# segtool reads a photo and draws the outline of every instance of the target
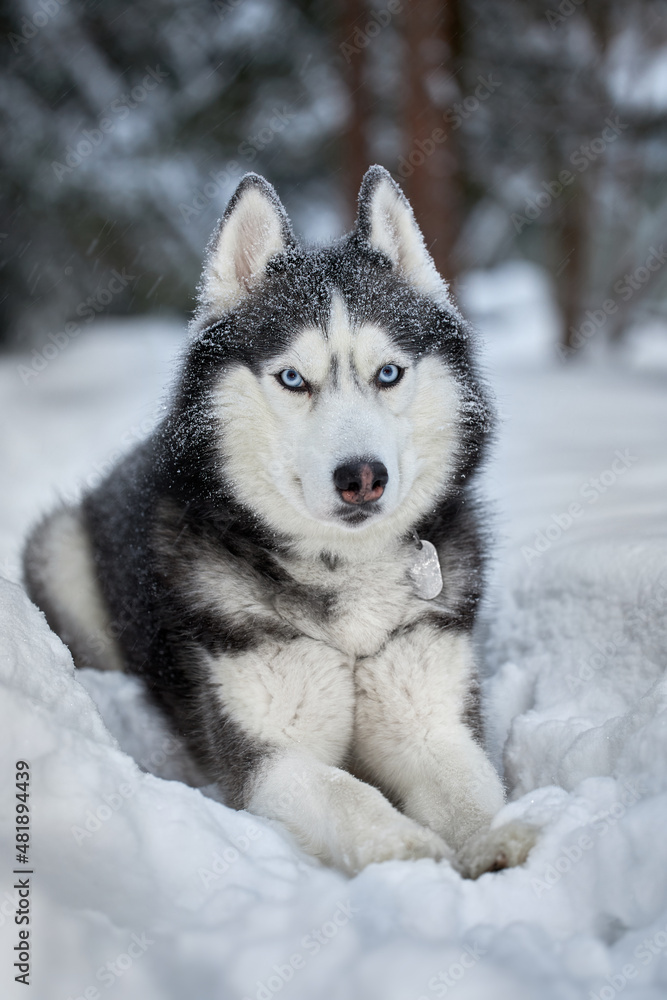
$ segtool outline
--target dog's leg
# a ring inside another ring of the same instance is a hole
[[[452,857],[447,845],[434,833],[396,810],[380,791],[342,770],[351,745],[354,713],[354,684],[352,662],[333,648],[310,638],[303,637],[289,641],[267,641],[255,650],[236,655],[209,656],[206,664],[219,716],[217,730],[209,710],[211,746],[218,745],[219,768],[244,771],[238,783],[237,804],[266,817],[282,822],[295,836],[306,851],[352,874],[369,863],[395,858]],[[219,735],[224,728],[224,719],[233,721],[235,730],[245,736],[221,747]]]
[[[357,695],[354,751],[362,772],[375,780],[400,804],[407,815],[437,832],[458,852],[460,869],[469,875],[522,862],[534,841],[534,830],[514,823],[489,832],[489,824],[504,802],[502,783],[466,721],[475,672],[469,635],[462,632],[444,632],[423,624],[392,639],[378,655],[360,660],[356,672]]]
[[[111,621],[97,578],[90,537],[80,508],[64,506],[54,511],[33,529],[24,549],[24,579],[29,596],[44,612],[49,625],[69,647],[77,666],[109,670],[124,670],[122,653],[115,637],[120,623]]]

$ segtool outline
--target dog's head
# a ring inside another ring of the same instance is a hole
[[[200,287],[200,304],[179,397],[180,412],[208,435],[208,462],[213,462],[227,495],[271,530],[307,546],[332,551],[378,543],[408,532],[456,490],[474,467],[490,422],[487,400],[471,368],[468,331],[428,253],[408,202],[385,170],[375,166],[367,172],[360,191],[358,220],[351,234],[326,249],[303,250],[297,246],[285,211],[271,185],[252,173],[242,180],[213,238]]]

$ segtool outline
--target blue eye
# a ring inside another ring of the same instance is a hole
[[[306,386],[305,382],[299,372],[292,368],[288,368],[281,371],[278,375],[278,377],[283,385],[289,389],[304,389]]]
[[[377,375],[377,380],[380,385],[385,386],[394,384],[399,380],[402,375],[404,370],[393,364],[387,364],[380,369]]]

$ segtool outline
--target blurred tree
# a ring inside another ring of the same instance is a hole
[[[578,348],[597,322],[610,339],[626,327],[648,298],[660,309],[660,285],[665,288],[665,274],[628,294],[623,276],[642,265],[664,229],[667,212],[667,177],[663,168],[667,151],[667,90],[663,85],[667,53],[667,7],[664,2],[607,0],[586,4],[563,0],[546,7],[528,0],[466,0],[462,5],[465,47],[464,72],[469,84],[489,72],[498,83],[479,115],[475,110],[463,123],[460,131],[465,169],[476,189],[476,203],[459,248],[463,266],[484,265],[519,254],[543,263],[552,274],[562,318],[561,353],[565,356]]]
[[[301,223],[314,202],[336,204],[336,186],[329,183],[335,156],[329,140],[340,131],[345,115],[345,93],[323,18],[327,12],[292,0],[107,0],[60,5],[59,0],[21,0],[4,14],[2,42],[5,50],[0,105],[6,140],[0,148],[0,165],[4,179],[0,213],[3,289],[1,334],[26,342],[62,328],[65,322],[85,323],[99,313],[190,309],[205,243],[239,178],[251,168],[268,174],[288,200],[298,189]]]
[[[406,150],[398,168],[429,249],[440,272],[449,279],[455,277],[456,265],[454,250],[465,210],[461,188],[457,137],[446,118],[447,105],[459,94],[454,72],[460,69],[459,43],[461,39],[460,13],[458,0],[444,4],[439,0],[405,0],[404,30],[407,43],[405,114]]]
[[[357,193],[363,176],[373,157],[369,148],[371,107],[372,97],[369,89],[367,51],[370,40],[364,31],[370,11],[366,3],[355,0],[341,0],[340,49],[345,68],[344,72],[348,90],[350,107],[344,142],[344,179],[346,222],[351,225],[355,215]]]
[[[616,339],[643,313],[664,312],[666,269],[656,263],[667,218],[667,87],[667,3],[663,0],[553,0],[551,7],[528,0],[177,0],[85,0],[77,5],[53,0],[17,0],[1,23],[6,60],[0,70],[0,110],[7,138],[1,148],[0,244],[4,289],[0,299],[0,336],[24,342],[43,341],[70,321],[83,325],[104,312],[188,311],[205,243],[241,175],[250,168],[264,173],[279,187],[299,231],[312,240],[336,234],[352,219],[359,180],[371,161],[387,165],[407,191],[438,266],[446,276],[520,256],[539,262],[551,273],[562,318],[562,353],[576,349],[593,327]]]

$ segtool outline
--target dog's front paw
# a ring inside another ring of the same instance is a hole
[[[394,860],[414,860],[424,858],[453,860],[454,852],[438,834],[397,810],[377,789],[345,773],[335,770],[321,788],[330,792],[325,813],[327,819],[326,826],[320,829],[319,844],[311,843],[308,848],[323,860],[352,876],[370,864]]]
[[[458,853],[454,865],[463,876],[474,879],[486,872],[492,872],[522,864],[536,842],[539,831],[537,827],[517,821],[513,821],[497,828],[480,831],[472,836]]]
[[[395,811],[394,814],[379,824],[375,825],[345,853],[344,866],[350,874],[355,874],[369,864],[393,860],[412,860],[427,858],[453,860],[453,851],[442,838],[432,831]]]

